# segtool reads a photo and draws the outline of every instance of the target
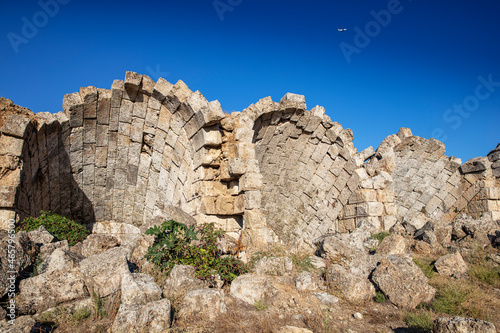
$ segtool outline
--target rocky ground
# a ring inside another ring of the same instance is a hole
[[[304,255],[288,253],[284,247],[277,246],[255,251],[249,258],[250,273],[239,276],[228,286],[220,282],[210,283],[197,279],[193,267],[180,265],[174,267],[169,276],[165,276],[142,258],[153,237],[144,235],[122,242],[111,235],[93,234],[81,243],[69,248],[67,241],[57,241],[43,228],[28,233],[18,232],[15,246],[20,260],[16,269],[19,273],[16,301],[16,325],[9,325],[9,310],[6,305],[8,284],[0,285],[4,302],[1,316],[6,318],[0,325],[0,332],[265,332],[495,332],[500,328],[500,221],[476,220],[463,216],[448,226],[430,222],[417,230],[409,223],[397,223],[389,233],[372,234],[362,231],[324,236],[316,240],[317,253]],[[2,278],[8,274],[6,246],[0,252]],[[7,242],[8,234],[4,231],[0,236],[2,243]]]

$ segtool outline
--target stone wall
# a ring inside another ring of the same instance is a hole
[[[499,146],[487,156],[463,163],[453,157],[446,157],[443,143],[413,136],[409,129],[401,129],[398,134],[387,137],[374,152],[372,147],[360,152],[354,147],[352,131],[331,120],[320,105],[308,111],[303,95],[287,94],[277,103],[266,97],[241,112],[224,114],[218,101],[208,102],[198,91],[192,92],[181,80],[174,85],[161,78],[156,82],[143,75],[127,71],[124,81],[116,80],[109,90],[87,87],[63,98],[63,113],[38,113],[34,120],[22,115],[11,115],[0,130],[0,216],[2,220],[38,215],[41,210],[51,210],[99,230],[112,227],[135,232],[158,216],[180,219],[189,215],[199,223],[214,222],[236,239],[243,233],[246,242],[256,244],[282,242],[298,250],[306,248],[326,233],[347,232],[359,228],[372,231],[390,228],[396,221],[404,219],[419,227],[430,219],[450,221],[459,213],[500,218]]]

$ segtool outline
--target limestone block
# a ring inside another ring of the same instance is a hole
[[[216,126],[206,127],[199,130],[194,136],[192,140],[193,147],[196,152],[203,147],[219,147],[222,143],[222,137],[217,124]]]
[[[162,291],[154,281],[153,277],[142,273],[125,273],[122,275],[121,292],[121,296],[122,304],[145,304],[151,302],[157,301],[161,299]]]
[[[277,293],[277,290],[272,284],[268,277],[250,274],[246,274],[236,277],[231,284],[230,295],[235,298],[239,299],[253,306],[257,301],[265,301],[271,298]]]
[[[147,103],[145,102],[140,102],[136,101],[134,104],[132,114],[133,116],[138,118],[145,119],[147,114]],[[148,97],[144,97],[142,98],[146,98]]]
[[[111,107],[111,90],[103,89],[98,89],[97,112],[97,120],[98,124],[104,125],[108,125],[109,124],[109,120]]]
[[[467,333],[471,332],[492,333],[498,332],[497,331],[493,323],[487,321],[471,318],[465,318],[456,316],[452,318],[447,317],[443,317],[435,319],[433,325],[433,332],[438,333]]]
[[[201,166],[216,166],[220,165],[220,150],[218,149],[204,148],[202,148],[196,152],[193,159],[194,161],[194,167],[195,169]]]
[[[0,207],[3,208],[14,208],[15,206],[16,192],[16,187],[12,186],[0,186]]]
[[[127,123],[131,123],[132,119],[132,112],[134,103],[128,100],[123,100],[120,107],[119,120],[121,122]]]
[[[328,268],[326,275],[326,280],[329,287],[330,288],[339,292],[349,301],[360,302],[365,302],[371,300],[375,295],[375,288],[367,279],[352,273],[342,266],[337,264],[333,264]]]
[[[111,333],[133,332],[140,332],[159,333],[167,331],[170,327],[171,309],[171,305],[169,299],[164,299],[144,304],[121,304],[112,326]]]
[[[377,201],[385,203],[390,203],[395,201],[395,197],[394,192],[392,189],[383,189],[377,191]]]
[[[102,297],[108,296],[121,289],[121,281],[123,274],[129,272],[127,261],[123,249],[117,247],[87,258],[80,263],[80,270],[87,286],[87,287],[92,289]],[[115,272],[110,276],[109,271]]]
[[[10,136],[4,135],[0,137],[0,155],[21,156],[22,154],[24,144],[24,140]]]
[[[236,157],[244,159],[255,159],[255,150],[253,146],[253,144],[251,144],[244,142],[238,142],[236,145]]]
[[[260,190],[263,184],[263,177],[261,174],[255,173],[246,173],[240,178],[240,182],[241,190],[244,191],[253,191]]]
[[[158,110],[160,109],[160,104],[164,101],[166,97],[170,95],[173,87],[173,84],[170,83],[163,78],[160,77],[156,83],[153,89],[152,99],[149,100],[149,104],[148,107]],[[158,104],[155,104],[157,100]]]
[[[69,119],[71,128],[83,126],[83,115],[84,109],[82,100],[79,93],[76,92],[71,94],[66,94],[63,99],[63,111]]]
[[[124,85],[125,90],[124,93],[123,97],[133,101],[135,100],[142,80],[142,75],[135,73],[136,72],[127,71],[126,73]]]
[[[393,215],[389,216],[383,216],[382,219],[383,229],[387,231],[391,229],[397,222],[397,217]]]
[[[483,157],[478,157],[469,160],[461,166],[460,167],[461,172],[464,174],[475,173],[479,173],[485,171],[489,165],[489,162],[487,158]]]
[[[245,209],[253,209],[260,208],[261,206],[262,199],[262,195],[261,191],[246,191],[244,195],[245,197]]]
[[[97,88],[92,86],[86,87],[80,87],[80,94],[81,98],[84,103],[84,119],[95,119],[97,115],[97,107],[98,93]]]
[[[243,217],[243,223],[245,228],[254,229],[258,229],[266,227],[266,215],[259,209],[251,209],[253,210],[249,210],[245,211],[245,213]]]
[[[374,202],[378,201],[382,202],[381,200],[377,200],[377,196],[378,192],[372,189],[359,189],[355,191],[349,199],[349,203],[354,204],[365,202]]]
[[[183,299],[177,314],[177,320],[180,322],[192,322],[193,320],[202,321],[215,321],[218,316],[227,312],[224,296],[224,291],[209,289],[196,289],[188,292]]]
[[[27,135],[27,131],[30,123],[30,119],[26,117],[17,114],[13,114],[8,117],[3,125],[0,130],[1,133],[21,139],[25,139]]]
[[[456,253],[445,255],[437,259],[434,265],[435,265],[436,269],[440,275],[449,276],[457,275],[458,276],[462,275],[466,273],[469,268],[458,251]]]
[[[401,127],[397,135],[401,140],[403,140],[409,137],[412,137],[413,135],[410,129],[408,128]]]

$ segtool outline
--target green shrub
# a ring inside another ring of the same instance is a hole
[[[75,222],[57,214],[53,214],[50,212],[41,211],[41,215],[37,218],[31,217],[24,219],[17,228],[18,231],[32,231],[37,229],[43,225],[47,231],[51,233],[57,240],[67,240],[70,246],[72,246],[79,242],[84,240],[89,234],[89,231],[83,226]]]
[[[91,313],[91,311],[86,307],[84,306],[77,308],[75,312],[71,314],[70,320],[78,323],[85,320],[90,317]]]
[[[386,301],[386,297],[385,296],[381,291],[377,291],[374,299],[376,301],[374,302],[380,303],[384,303]]]
[[[406,314],[404,319],[407,325],[411,328],[419,332],[431,332],[433,328],[433,323],[430,311],[420,310],[422,311],[410,312]]]
[[[379,244],[383,241],[384,238],[391,235],[391,233],[383,231],[382,232],[376,233],[371,235],[371,237],[378,240]]]
[[[222,280],[229,283],[238,276],[247,272],[246,266],[236,258],[228,256],[222,257],[218,252],[217,245],[218,239],[222,236],[224,232],[215,228],[213,224],[207,224],[197,227],[189,227],[173,220],[162,222],[162,225],[149,228],[145,233],[155,237],[154,243],[148,250],[145,256],[147,260],[151,262],[169,274],[172,269],[175,265],[190,265],[195,267],[196,275],[199,279],[208,280],[213,279],[215,274],[219,274]]]

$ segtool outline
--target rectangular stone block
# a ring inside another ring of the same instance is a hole
[[[385,189],[381,190],[377,190],[377,201],[385,203],[395,202],[395,198],[394,191],[390,189]]]
[[[24,144],[24,140],[22,139],[17,138],[5,135],[0,136],[0,155],[21,156],[22,154]]]
[[[97,112],[97,120],[98,124],[103,125],[109,125],[110,114],[111,106],[111,90],[103,89],[98,89]]]
[[[83,101],[82,101],[79,93],[76,92],[71,94],[66,94],[63,99],[63,111],[69,119],[71,128],[83,126],[83,111],[84,113]]]
[[[0,186],[0,208],[14,208],[15,206],[16,192],[16,187],[12,186]]]
[[[97,124],[96,119],[84,119],[83,138],[83,143],[94,144],[96,143],[96,136]]]
[[[378,202],[365,202],[365,203],[358,204],[356,208],[356,212],[357,216],[380,216],[384,215],[384,206],[382,203]]]
[[[219,126],[215,126],[202,128],[195,134],[192,140],[193,148],[197,151],[203,147],[219,147],[222,143],[222,138],[221,134],[219,130]]]
[[[132,120],[132,112],[134,103],[128,100],[123,100],[120,107],[119,120],[119,122],[128,123],[130,124]]]
[[[240,179],[240,186],[242,191],[253,191],[260,190],[263,184],[263,177],[261,174],[255,173],[245,173]]]
[[[130,129],[130,137],[131,141],[136,142],[141,142],[142,144],[143,136],[144,119],[140,118],[133,117]]]
[[[349,203],[354,204],[365,202],[376,202],[377,200],[377,191],[376,191],[372,189],[359,189],[355,191],[349,199]]]
[[[97,115],[97,107],[98,93],[97,88],[92,86],[86,87],[80,87],[80,95],[82,100],[84,104],[84,119],[95,119]]]
[[[133,109],[133,116],[139,118],[144,119],[146,118],[147,110],[147,103],[143,102],[139,102],[137,100],[134,104]]]

